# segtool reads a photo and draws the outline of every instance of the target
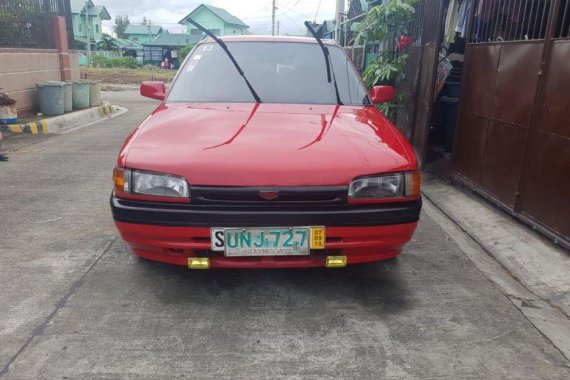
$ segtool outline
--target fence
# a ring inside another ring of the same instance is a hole
[[[570,82],[570,0],[500,0],[495,2],[477,2],[486,6],[477,8],[472,17],[471,30],[466,50],[459,116],[451,165],[457,180],[465,183],[520,219],[559,241],[562,246],[570,247],[570,203],[567,198],[570,185]]]
[[[55,47],[55,42],[50,31],[52,27],[51,21],[53,16],[64,16],[66,19],[66,26],[69,46],[73,48],[73,35],[70,2],[70,0],[1,0],[0,6],[0,47],[21,48],[30,48],[49,49]]]
[[[102,56],[108,58],[115,58],[120,57],[120,54],[116,51],[95,50],[91,50],[90,55],[91,56]],[[77,50],[78,53],[87,57],[89,53],[85,50]]]

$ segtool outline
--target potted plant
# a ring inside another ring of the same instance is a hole
[[[11,124],[17,122],[17,116],[16,101],[4,93],[0,92],[0,124]]]

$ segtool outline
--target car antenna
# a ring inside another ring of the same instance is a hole
[[[224,41],[215,36],[214,34],[195,21],[190,18],[187,18],[187,21],[195,26],[207,35],[212,38],[215,42],[219,44],[226,54],[228,56],[239,73],[243,78],[257,103],[262,103],[260,98],[246,77],[243,71],[229,50],[227,46]]]
[[[327,79],[330,84],[331,82],[331,71],[332,73],[332,80],[333,82],[338,105],[342,105],[338,88],[336,80],[332,66],[330,62],[330,55],[327,47],[323,43],[321,39],[312,27],[309,21],[305,21],[304,24],[313,36],[317,41],[319,45],[322,50],[325,57],[326,66],[327,70]]]

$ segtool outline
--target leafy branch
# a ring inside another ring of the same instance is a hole
[[[414,5],[418,0],[390,0],[385,4],[375,6],[369,9],[364,19],[357,27],[358,33],[355,38],[356,44],[363,44],[367,42],[379,43],[383,50],[374,61],[370,61],[363,74],[363,78],[368,88],[381,84],[395,86],[405,79],[404,68],[408,55],[402,52],[403,45],[399,46],[397,41],[409,43],[411,39],[402,37],[408,34],[415,15]],[[394,102],[382,104],[377,108],[387,116],[393,116],[395,112],[405,101],[403,95],[399,95]]]

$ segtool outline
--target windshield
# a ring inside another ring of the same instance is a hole
[[[326,66],[322,50],[316,43],[272,42],[225,42],[263,103],[337,104],[333,83],[327,81]],[[213,42],[199,45],[183,66],[168,97],[168,102],[256,102],[245,82],[222,49],[218,44]],[[328,46],[341,100],[344,105],[370,105],[366,90],[353,66],[341,48],[333,46]]]

